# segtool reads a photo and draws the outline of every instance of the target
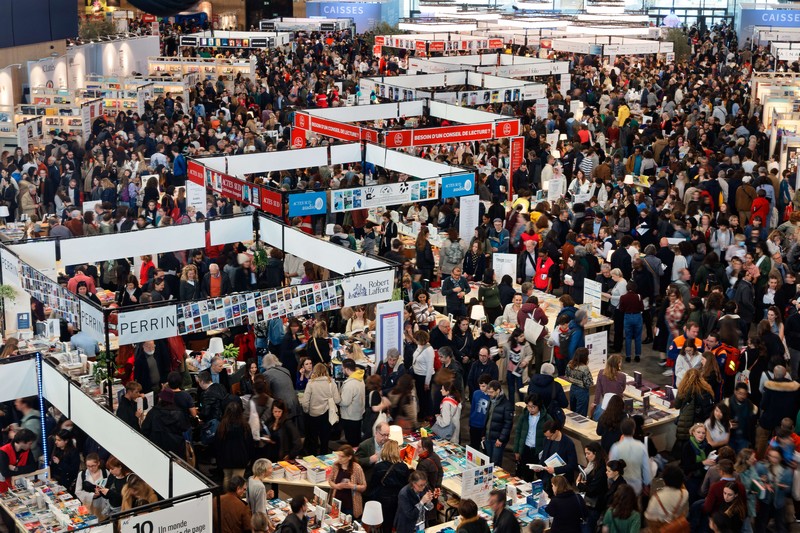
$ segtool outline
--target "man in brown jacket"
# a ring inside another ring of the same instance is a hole
[[[242,499],[245,495],[246,491],[246,481],[240,476],[233,476],[226,487],[227,491],[224,495],[220,496],[220,516],[217,518],[217,505],[214,506],[215,524],[219,518],[220,533],[242,533],[251,531],[251,514],[249,508]]]
[[[735,199],[735,205],[739,215],[739,220],[741,225],[746,225],[748,222],[751,206],[753,201],[756,197],[756,189],[750,184],[753,176],[747,175],[742,178],[742,185],[737,189]]]

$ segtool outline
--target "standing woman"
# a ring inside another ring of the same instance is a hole
[[[404,429],[414,429],[417,427],[418,411],[418,401],[415,394],[414,380],[412,376],[406,373],[400,376],[396,385],[387,395],[391,403],[390,414],[394,424],[400,425]]]
[[[478,300],[483,304],[487,319],[490,324],[494,324],[497,318],[502,315],[503,309],[500,300],[500,295],[497,283],[496,283],[494,270],[488,267],[485,271],[483,280],[479,288]]]
[[[424,419],[432,415],[432,400],[430,387],[434,371],[434,359],[435,355],[432,347],[429,343],[429,334],[425,331],[421,330],[414,333],[414,339],[417,347],[412,357],[412,368],[417,396],[419,400],[419,411],[418,415],[420,419]]]
[[[451,442],[458,443],[459,437],[458,432],[460,428],[461,399],[459,393],[454,387],[453,381],[441,384],[441,389],[442,401],[440,407],[440,412],[436,415],[434,424],[431,429],[433,433],[442,438]]]
[[[101,504],[103,500],[98,494],[98,490],[101,485],[108,477],[108,471],[100,467],[100,457],[95,453],[89,453],[86,457],[85,464],[87,468],[79,473],[76,481],[75,494],[84,506],[86,506],[92,514],[104,519],[101,512],[102,508]]]
[[[196,266],[192,264],[187,264],[182,270],[180,281],[179,297],[181,301],[188,301],[200,299],[200,281],[198,278],[198,271]]]
[[[73,440],[73,435],[69,430],[61,429],[56,435],[54,440],[55,448],[53,451],[50,463],[52,477],[69,490],[74,491],[77,478],[80,467],[80,454],[76,449]]]
[[[301,357],[298,367],[298,376],[295,385],[295,389],[299,391],[304,391],[313,373],[313,368],[314,364],[310,358],[306,357]]]
[[[295,350],[301,345],[301,341],[298,336],[301,325],[299,321],[295,318],[289,318],[288,325],[280,346],[280,361],[284,368],[288,369],[293,383],[296,381],[296,370],[298,362]]]
[[[310,419],[306,427],[305,451],[311,455],[321,454],[325,455],[329,453],[329,445],[331,426],[329,419],[329,400],[332,399],[338,405],[341,400],[338,388],[331,378],[327,368],[323,363],[316,363],[311,378],[300,401],[303,411],[308,414]]]
[[[356,519],[360,518],[363,510],[362,503],[362,495],[368,488],[363,470],[359,464],[354,458],[354,450],[352,446],[345,444],[336,451],[336,459],[331,469],[328,482],[333,491],[332,497],[341,501],[341,513],[351,515]]]
[[[523,384],[523,373],[533,359],[533,350],[530,345],[525,339],[524,331],[517,326],[510,336],[508,341],[503,348],[506,361],[508,395],[508,399],[513,402],[518,394],[522,400],[522,395],[519,391]]]
[[[365,389],[366,393],[365,404],[365,411],[362,420],[362,438],[367,439],[373,436],[373,428],[380,413],[390,406],[389,400],[384,397],[381,390],[383,383],[380,375],[375,374],[368,377],[365,381]]]
[[[712,450],[710,445],[706,441],[706,427],[701,423],[697,423],[691,427],[689,440],[683,444],[680,462],[680,467],[686,475],[685,484],[689,493],[689,502],[693,502],[701,498],[700,493],[700,489],[707,467],[715,465],[715,460],[707,457]]]
[[[434,308],[430,302],[430,297],[428,292],[423,289],[418,289],[414,295],[414,300],[411,304],[411,308],[414,319],[420,330],[428,331],[431,323],[433,323],[435,319],[435,312]]]
[[[465,254],[462,266],[463,266],[463,271],[467,276],[468,280],[473,280],[482,279],[486,266],[486,256],[480,245],[480,241],[473,240],[470,246],[469,251]]]
[[[311,341],[306,346],[307,354],[313,365],[321,363],[327,366],[331,362],[327,323],[323,320],[317,320],[314,324]]]
[[[607,360],[604,370],[598,375],[595,393],[593,409],[591,419],[598,421],[603,411],[602,404],[604,399],[607,394],[622,395],[626,386],[626,376],[621,372],[622,358],[620,355],[612,355]]]
[[[608,481],[606,471],[606,453],[597,441],[588,443],[584,450],[587,465],[578,476],[576,486],[577,490],[584,494],[584,500],[587,510],[587,517],[584,524],[583,533],[594,533],[599,519],[603,514],[606,508],[606,496],[608,489]]]
[[[428,239],[429,233],[427,227],[423,226],[420,230],[416,240],[415,252],[416,258],[416,268],[421,272],[421,278],[430,281],[434,280],[433,274],[435,266],[434,258],[431,245]]]
[[[678,388],[673,406],[680,411],[677,422],[675,450],[679,452],[690,439],[693,427],[698,423],[702,424],[710,415],[714,402],[714,395],[710,386],[701,375],[700,370],[694,368],[687,371]]]
[[[556,476],[551,479],[552,489],[554,495],[545,509],[548,515],[554,518],[550,530],[560,533],[581,533],[582,529],[582,523],[587,516],[585,505],[582,497],[575,492],[567,480],[565,476]]]
[[[606,494],[606,501],[608,502],[613,501],[614,496],[619,487],[627,484],[627,483],[623,476],[626,465],[625,461],[620,459],[621,460],[611,460],[606,465],[606,472],[608,483],[608,490]]]
[[[126,484],[122,490],[122,494],[123,498],[122,503],[121,510],[125,511],[148,504],[158,502],[158,497],[153,489],[143,480],[137,474],[131,474]]]
[[[250,440],[252,436],[243,412],[241,401],[227,403],[215,436],[215,442],[217,466],[223,470],[224,477],[223,483],[226,487],[233,476],[244,476],[244,472],[249,462]]]
[[[595,384],[590,370],[588,366],[588,360],[589,352],[587,348],[578,348],[569,362],[566,371],[566,378],[571,383],[570,396],[570,409],[575,412],[583,416],[587,416],[589,403],[589,394],[590,388]]]
[[[607,533],[626,533],[639,532],[641,529],[641,515],[638,509],[637,497],[633,489],[630,485],[624,485],[617,490],[603,519],[603,531]]]
[[[267,458],[273,461],[285,461],[294,459],[300,451],[301,445],[301,436],[299,431],[293,420],[287,417],[288,413],[285,403],[279,399],[275,399],[272,405],[271,414],[267,420],[266,425],[269,432],[269,438],[271,442],[268,443]]]
[[[614,322],[614,335],[612,352],[620,352],[622,349],[622,341],[624,337],[624,332],[623,328],[624,322],[624,315],[619,309],[620,298],[627,292],[627,283],[624,278],[622,272],[619,268],[613,268],[610,273],[614,285],[609,293],[604,293],[604,296],[609,299],[609,304]]]
[[[121,511],[123,488],[132,472],[113,455],[107,460],[106,465],[110,474],[102,487],[96,487],[96,494],[100,497],[105,498],[103,509],[106,516]]]
[[[400,490],[407,484],[411,469],[401,459],[397,442],[390,439],[383,446],[380,453],[379,460],[374,467],[369,485],[369,500],[376,500],[380,502],[383,510],[383,520],[382,533],[392,533],[394,521],[397,512],[398,500],[397,496]]]

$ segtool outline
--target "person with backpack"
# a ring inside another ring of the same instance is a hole
[[[455,267],[461,267],[467,251],[467,246],[459,236],[458,231],[454,228],[450,228],[447,233],[448,236],[440,248],[439,257],[439,270],[443,283]]]
[[[555,366],[550,363],[545,363],[541,365],[540,373],[532,376],[528,389],[528,394],[537,393],[542,401],[543,407],[550,417],[560,423],[565,422],[565,415],[563,411],[568,405],[568,401],[562,385],[555,380],[556,372]]]
[[[722,396],[726,397],[733,394],[735,383],[735,378],[740,368],[740,351],[736,348],[722,342],[719,331],[715,330],[708,334],[704,342],[706,351],[710,351],[714,354],[721,372],[723,380],[722,389]]]

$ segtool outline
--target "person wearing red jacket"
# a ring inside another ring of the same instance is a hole
[[[22,428],[16,431],[13,440],[0,448],[0,493],[4,493],[8,491],[11,486],[12,477],[29,473],[35,471],[36,467],[36,462],[30,454],[31,449],[37,441],[37,436],[32,430]]]
[[[760,217],[762,221],[767,221],[770,211],[770,203],[766,196],[766,191],[762,189],[758,190],[757,197],[753,201],[751,205],[751,221],[756,216]]]

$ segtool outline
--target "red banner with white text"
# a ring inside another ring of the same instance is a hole
[[[517,137],[513,137],[510,141],[509,164],[509,173],[508,180],[509,184],[508,193],[508,200],[511,201],[514,190],[513,175],[520,166],[525,158],[525,143],[524,137],[519,136]]]

